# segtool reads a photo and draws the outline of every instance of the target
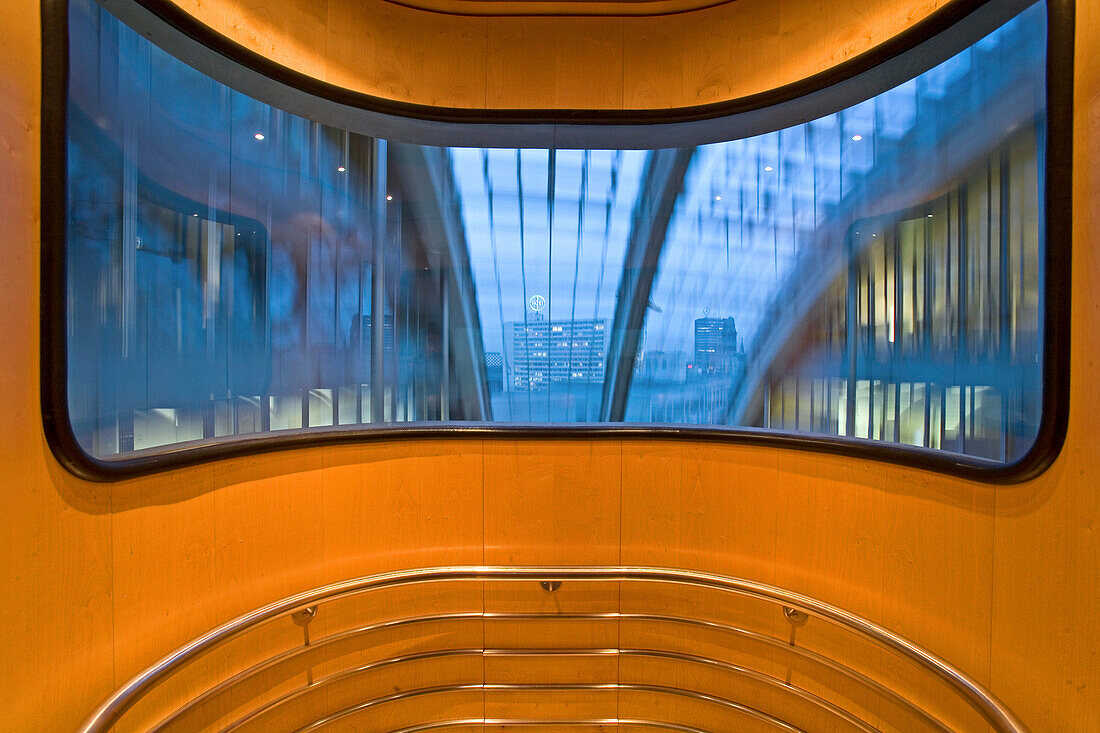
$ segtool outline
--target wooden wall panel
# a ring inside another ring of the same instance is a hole
[[[988,487],[888,465],[771,449],[661,441],[438,441],[318,449],[234,460],[116,484],[86,484],[63,471],[44,443],[38,415],[38,5],[32,0],[0,4],[0,47],[11,62],[0,69],[0,282],[0,375],[0,462],[7,480],[8,516],[0,535],[5,570],[0,637],[0,730],[70,730],[116,685],[190,635],[287,593],[324,581],[393,567],[454,562],[654,563],[718,570],[803,589],[910,635],[990,685],[1035,731],[1088,730],[1100,719],[1100,613],[1099,460],[1091,444],[1100,426],[1100,396],[1093,384],[1100,330],[1100,262],[1090,240],[1100,220],[1100,7],[1078,2],[1072,408],[1068,443],[1059,461],[1038,479],[1015,487]],[[778,20],[765,4],[739,0],[737,13],[759,12],[758,50],[740,57],[715,34],[658,64],[659,54],[678,43],[678,21],[621,21],[621,52],[605,34],[592,45],[611,60],[601,83],[582,88],[584,64],[564,62],[529,103],[604,106],[618,94],[624,106],[677,106],[784,80],[852,55],[924,15],[932,2],[832,3],[811,15],[801,0],[782,0]],[[354,86],[367,66],[386,67],[392,95],[450,104],[515,104],[507,94],[523,95],[521,74],[507,79],[498,54],[523,50],[494,41],[488,20],[469,21],[441,63],[419,46],[449,37],[442,21],[424,34],[409,31],[413,11],[395,11],[384,23],[400,48],[328,58],[342,0],[245,4],[239,0],[180,0],[207,22],[288,64]],[[723,59],[757,62],[775,43],[794,52],[756,82]],[[517,38],[542,25],[532,22],[509,31]],[[384,17],[367,4],[361,18]]]
[[[884,571],[885,519],[886,496],[884,488],[886,470],[883,465],[869,462],[857,462],[842,458],[797,453],[784,458],[777,485],[782,519],[777,529],[775,583],[820,598],[826,598],[847,609],[874,618],[881,614]],[[836,573],[836,568],[845,568],[844,573]]]
[[[480,108],[652,108],[692,106],[762,92],[844,61],[883,42],[950,0],[739,0],[692,12],[652,17],[466,17],[418,10],[382,0],[281,0],[277,5],[251,0],[174,0],[177,4],[221,34],[290,67],[348,88],[394,100],[432,105]]]
[[[37,451],[21,451],[9,441],[15,430],[4,430],[5,447],[0,453],[0,461],[9,477],[5,480],[6,516],[0,534],[4,587],[0,594],[0,610],[6,619],[0,637],[0,701],[5,712],[0,730],[65,730],[111,692],[114,686],[114,620],[112,610],[112,568],[111,515],[104,513],[88,515],[67,503],[52,487],[43,465],[46,456]],[[3,357],[4,369],[13,360]],[[29,422],[33,412],[22,412]]]
[[[322,454],[318,451],[292,451],[270,456],[242,458],[215,464],[214,521],[215,525],[213,554],[219,611],[227,619],[246,612],[255,606],[255,599],[263,595],[285,596],[319,585],[323,580],[322,564],[324,531],[322,507]]]
[[[425,442],[420,445],[419,464],[421,475],[419,495],[420,503],[420,518],[417,524],[420,544],[419,564],[425,567],[460,564],[481,564],[485,562],[484,513],[483,441],[447,441],[443,442]]]
[[[777,485],[781,518],[777,527],[775,584],[822,599],[869,618],[881,618],[883,600],[885,525],[885,469],[881,464],[854,462],[839,457],[798,454],[783,458]],[[849,660],[850,665],[875,679],[882,679],[882,655],[877,649],[830,624],[813,619],[789,630],[796,643],[831,658]],[[838,687],[844,698],[849,699],[877,725],[880,703],[857,684],[830,679],[829,684]],[[830,699],[831,695],[822,689],[818,672],[794,669],[791,678],[793,682]]]
[[[937,477],[912,471],[899,475],[887,471],[884,527],[882,612],[874,617],[884,626],[916,640],[932,652],[948,658],[984,685],[990,685],[990,639],[983,631],[992,623],[992,586],[994,525],[993,505],[997,489],[987,485],[953,482],[947,495]],[[945,701],[944,688],[914,674],[911,665],[884,654],[884,673],[906,682],[910,689],[918,691],[916,699]],[[975,724],[974,718],[955,704],[940,707],[950,719]],[[926,614],[928,608],[949,609],[949,613]]]
[[[220,600],[211,548],[215,542],[215,517],[212,466],[194,474],[192,486],[171,486],[157,502],[113,513],[112,613],[116,629],[114,648],[115,687],[123,685],[134,671],[153,664],[166,653],[208,630],[210,617],[216,617]],[[162,720],[164,713],[204,689],[201,685],[219,666],[204,663],[178,676],[130,716],[136,721]]]
[[[1036,730],[1095,730],[1100,724],[1100,625],[1092,621],[1100,614],[1100,463],[1095,444],[1100,430],[1100,392],[1097,388],[1097,366],[1100,359],[1100,301],[1095,284],[1100,280],[1100,257],[1093,234],[1100,225],[1100,9],[1095,2],[1077,3],[1074,112],[1074,251],[1070,431],[1060,462],[1037,482],[997,493],[993,587],[993,628],[992,684]]]
[[[845,61],[893,36],[899,31],[947,4],[950,0],[893,0],[886,2],[871,0],[781,0],[781,76],[786,79],[797,79]]]
[[[339,446],[326,449],[323,497],[324,563],[328,582],[404,567],[481,563],[483,554],[482,505],[482,458],[480,441],[457,441],[451,444],[386,442],[356,446]]]
[[[206,630],[213,609],[208,607],[218,587],[213,560],[209,552],[215,541],[215,518],[212,468],[208,467],[192,479],[201,486],[195,495],[180,486],[162,496],[162,502],[115,513],[112,524],[112,542],[114,550],[112,599],[118,627],[115,648],[117,666],[126,669],[141,668],[156,661],[157,650],[176,647]],[[150,592],[150,581],[155,578],[161,587],[157,593]],[[115,679],[117,685],[125,679]]]
[[[177,0],[177,5],[247,48],[306,74],[323,79],[329,66],[326,43],[329,25],[328,14],[329,0],[319,0],[290,4],[265,0],[235,0],[231,4],[217,0]]]
[[[704,104],[743,96],[781,85],[785,80],[781,74],[781,2],[762,3],[738,1],[732,4],[694,13],[671,16],[658,23],[646,18],[625,19],[624,48],[625,88],[623,108],[655,108]]]
[[[386,442],[362,446],[338,446],[325,450],[325,479],[322,491],[324,522],[324,546],[323,565],[331,570],[329,581],[419,564],[418,522],[419,516],[419,447],[416,443],[400,444]]]
[[[486,22],[491,24],[487,49],[486,88],[486,107],[536,108],[549,106],[571,108],[581,107],[620,108],[623,104],[624,65],[623,58],[623,20],[619,18],[496,18]]]
[[[690,567],[773,582],[775,570],[777,503],[777,465],[775,452],[743,447],[732,448],[702,443],[675,443],[667,445],[628,441],[623,444],[623,563],[630,564]]]
[[[325,60],[329,82],[387,98],[400,100],[419,99],[428,104],[443,106],[478,107],[486,105],[486,45],[488,41],[485,19],[419,13],[411,26],[410,10],[385,2],[364,3],[360,0],[328,0],[327,53]]]
[[[95,499],[74,503],[51,480],[59,471],[42,439],[38,394],[38,166],[40,82],[38,59],[40,54],[37,4],[16,2],[0,6],[0,53],[7,62],[0,71],[0,295],[0,467],[3,476],[4,518],[0,525],[0,615],[3,619],[0,645],[0,730],[66,730],[80,710],[89,710],[113,688],[112,543],[110,492],[97,487],[89,492]]]
[[[620,556],[621,444],[617,441],[486,441],[485,449],[485,563],[492,564],[617,564]]]

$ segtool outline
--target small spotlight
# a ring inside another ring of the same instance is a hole
[[[197,213],[193,213],[192,215],[193,217],[197,217],[200,215]]]
[[[387,202],[388,201],[392,201],[393,200],[393,196],[388,194],[386,197]]]
[[[716,195],[715,197],[715,201],[721,201],[722,199],[721,195]]]
[[[927,218],[933,218],[933,214],[929,214],[928,213]]]
[[[863,140],[862,135],[856,134],[851,137],[852,142],[853,141],[858,141],[856,142]]]
[[[257,141],[261,141],[265,139],[265,135],[260,132],[256,132],[258,133],[255,133],[254,137]]]
[[[337,169],[337,171],[342,173],[346,171],[346,168],[343,166],[339,166]]]
[[[872,237],[877,237],[877,234],[874,234],[873,232]]]
[[[773,167],[771,166],[765,166],[764,169],[765,172],[769,172],[773,171]]]

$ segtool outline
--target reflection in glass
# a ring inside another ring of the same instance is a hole
[[[389,142],[343,131],[271,107],[206,77],[154,46],[90,0],[72,0],[68,148],[67,332],[70,412],[74,432],[88,454],[106,459],[180,443],[292,430],[442,421],[535,423],[616,422],[752,427],[888,441],[1012,463],[1029,449],[1041,418],[1045,12],[1040,3],[940,66],[863,103],[807,123],[754,137],[676,150],[577,150],[444,148]]]

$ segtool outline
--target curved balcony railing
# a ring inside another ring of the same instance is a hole
[[[975,730],[1020,733],[1027,729],[1015,714],[970,676],[916,644],[862,617],[802,594],[750,580],[694,571],[639,567],[504,567],[486,566],[403,570],[333,583],[274,602],[213,629],[145,669],[104,701],[78,730],[82,733],[116,730],[169,731],[327,730],[418,731],[518,728],[612,727],[689,732],[740,728],[781,730],[934,731]]]

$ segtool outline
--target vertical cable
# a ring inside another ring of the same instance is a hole
[[[567,418],[571,397],[572,376],[573,368],[573,347],[576,337],[576,296],[583,237],[583,230],[587,197],[589,156],[591,152],[584,150],[582,158],[580,193],[578,205],[577,243],[575,253],[570,322],[573,332],[570,337],[568,354],[566,406]],[[585,371],[585,385],[591,377],[587,372],[588,365],[586,358]],[[587,422],[587,406],[582,420]]]
[[[385,242],[387,233],[386,193],[387,179],[387,140],[373,138],[373,143],[371,191],[373,214],[373,259],[371,291],[371,418],[374,423],[385,422],[384,346],[385,318]]]
[[[548,152],[547,185],[546,197],[548,210],[548,241],[546,315],[547,371],[546,380],[546,406],[547,410],[546,419],[552,420],[551,401],[551,394],[553,387],[553,333],[551,329],[552,317],[553,287],[552,275],[553,259],[553,247],[555,216],[556,178],[556,150],[551,148]]]
[[[490,249],[493,261],[493,268],[497,295],[498,317],[501,329],[502,359],[502,390],[505,386],[504,381],[507,374],[506,363],[507,353],[507,340],[504,332],[505,320],[504,321],[502,290],[496,241],[496,231],[494,205],[494,193],[489,170],[489,154],[488,150],[482,150],[483,178],[487,193],[487,199]],[[508,420],[514,420],[514,410],[513,395],[515,386],[513,381],[511,388],[506,389],[509,409]]]
[[[524,335],[525,354],[527,361],[527,400],[528,406],[527,421],[532,420],[532,363],[529,340],[529,322],[527,313],[528,307],[527,285],[525,263],[525,238],[524,201],[522,177],[522,164],[521,151],[516,149],[516,169],[519,223],[519,233],[521,276],[523,297]]]

